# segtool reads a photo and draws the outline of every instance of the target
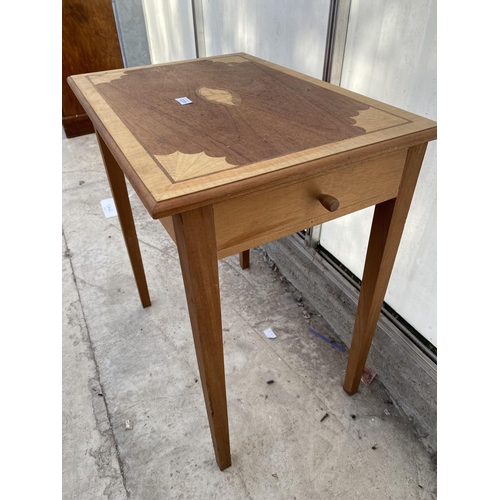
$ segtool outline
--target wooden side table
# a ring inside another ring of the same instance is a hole
[[[178,247],[200,375],[217,463],[222,470],[231,465],[225,381],[219,285],[217,259],[241,252],[243,267],[248,266],[248,249],[373,205],[375,209],[344,385],[347,394],[356,393],[367,358],[428,141],[436,139],[437,123],[243,53],[209,58],[73,76],[67,80],[94,125],[143,307],[151,305],[125,181],[126,176],[154,220],[159,219]]]

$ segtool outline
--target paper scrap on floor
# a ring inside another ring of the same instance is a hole
[[[113,198],[109,198],[101,201],[101,206],[103,211],[106,218],[114,217],[117,216],[117,213],[115,204]]]
[[[264,334],[265,334],[267,338],[276,338],[276,336],[272,330],[273,329],[267,328],[269,329],[264,330]]]

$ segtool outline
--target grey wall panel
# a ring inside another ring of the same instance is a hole
[[[132,67],[150,64],[151,62],[142,3],[142,0],[113,0],[113,5],[124,62],[125,67]]]

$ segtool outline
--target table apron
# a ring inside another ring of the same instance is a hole
[[[388,200],[397,196],[406,157],[408,150],[399,150],[381,156],[335,168],[330,172],[308,177],[293,183],[257,191],[213,204],[214,213],[218,259],[270,242],[288,235]],[[340,203],[339,208],[333,212],[326,210],[317,199],[319,194],[327,194],[338,199]],[[175,242],[175,233],[171,216],[159,219]]]

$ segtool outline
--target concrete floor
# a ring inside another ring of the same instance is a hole
[[[261,248],[251,250],[251,268],[242,272],[236,255],[219,262],[229,420],[233,465],[221,473],[215,462],[194,351],[176,247],[158,221],[152,221],[134,191],[129,190],[152,301],[150,308],[141,308],[117,218],[105,218],[99,201],[111,197],[94,134],[63,141],[63,235],[62,239],[63,293],[63,499],[120,499],[355,499],[436,499],[436,463],[419,440],[411,423],[397,408],[377,379],[350,398],[341,388],[349,350],[340,351],[309,332],[309,327],[339,343],[326,323],[297,291],[280,275]],[[268,340],[262,331],[271,327],[278,338]]]

